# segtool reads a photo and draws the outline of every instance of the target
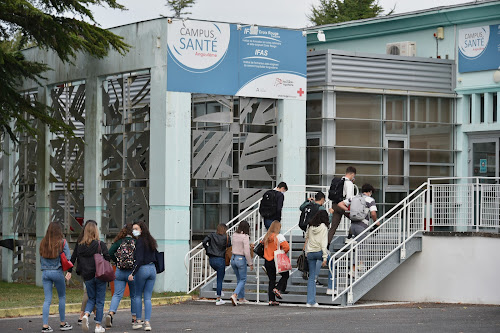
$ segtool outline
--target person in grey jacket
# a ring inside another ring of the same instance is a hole
[[[222,305],[226,303],[221,299],[222,291],[222,285],[225,274],[225,254],[227,247],[231,247],[231,242],[227,234],[227,226],[224,224],[219,224],[215,233],[212,233],[204,238],[202,244],[205,249],[207,254],[209,257],[209,263],[212,268],[217,272],[217,296],[216,305]]]
[[[67,241],[63,237],[62,229],[58,222],[52,222],[49,225],[45,236],[40,243],[39,251],[42,274],[42,280],[45,297],[43,308],[43,326],[41,332],[53,332],[53,330],[48,324],[50,306],[52,298],[52,290],[54,285],[58,293],[59,303],[60,330],[64,331],[73,329],[65,320],[66,286],[65,284],[60,256],[63,251],[67,258],[71,257]]]

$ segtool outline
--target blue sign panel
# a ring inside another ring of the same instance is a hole
[[[486,26],[464,29],[459,30],[459,73],[469,72],[499,69],[500,67],[500,25],[492,25],[490,26]]]
[[[198,21],[188,21],[174,20],[168,27],[167,90],[172,91],[281,99],[306,99],[306,38],[298,31],[274,28],[241,26],[233,24]]]

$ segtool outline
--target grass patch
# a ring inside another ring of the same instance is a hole
[[[43,287],[36,286],[35,284],[20,283],[8,283],[0,280],[0,309],[4,309],[22,307],[42,306],[45,298],[44,295]],[[67,286],[66,291],[66,304],[75,303],[80,303],[82,300],[83,292],[83,288],[80,284],[80,287],[71,286]],[[187,295],[183,292],[166,292],[158,293],[154,292],[152,298]],[[58,304],[57,290],[53,287],[53,295],[51,304],[56,305]],[[108,286],[106,294],[106,300],[110,301],[112,296],[110,287]],[[129,299],[129,297],[125,297],[122,299]]]

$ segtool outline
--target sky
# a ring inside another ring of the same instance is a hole
[[[318,5],[319,0],[197,0],[194,6],[189,10],[192,14],[186,15],[188,18],[235,23],[240,23],[293,28],[303,28],[312,25],[308,20],[306,15],[310,14],[312,5]],[[100,7],[92,7],[97,22],[104,28],[108,28],[125,24],[157,18],[161,16],[172,16],[172,12],[165,6],[167,0],[118,0],[118,2],[126,7],[128,11],[113,10]],[[395,6],[395,13],[401,13],[426,9],[435,7],[474,2],[470,0],[379,0],[379,3],[387,12]]]

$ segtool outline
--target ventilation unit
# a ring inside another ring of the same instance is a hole
[[[416,56],[416,42],[404,41],[406,42],[402,42],[390,43],[386,44],[386,54],[394,55],[407,56]]]

